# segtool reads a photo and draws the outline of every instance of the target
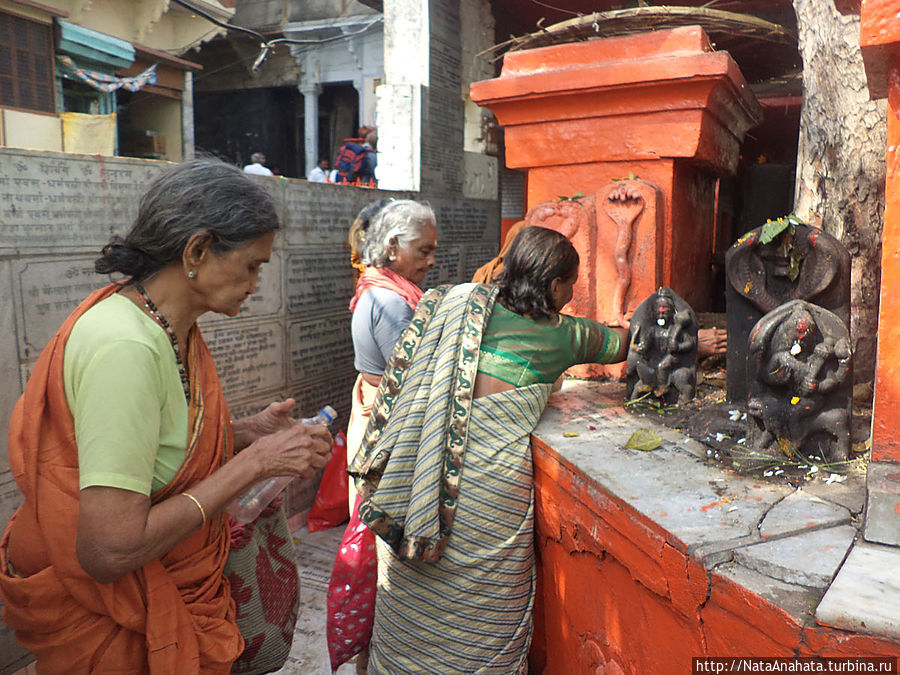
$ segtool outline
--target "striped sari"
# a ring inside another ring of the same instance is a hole
[[[497,290],[484,286],[466,284],[432,290],[424,297],[387,368],[362,449],[351,467],[363,496],[359,517],[379,535],[379,580],[369,666],[372,673],[525,673],[531,636],[534,592],[533,499],[530,435],[540,418],[552,385],[539,383],[477,399],[472,397],[481,339]]]

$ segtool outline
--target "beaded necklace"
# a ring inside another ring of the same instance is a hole
[[[175,355],[177,365],[186,400],[190,403],[190,384],[186,368],[181,358],[178,342],[177,335],[163,315],[159,311],[152,301],[148,297],[144,288],[141,284],[136,282],[134,285],[135,290],[151,317],[164,329],[168,336],[172,345]]]

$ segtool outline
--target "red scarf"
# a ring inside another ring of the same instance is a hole
[[[385,288],[393,291],[400,295],[412,309],[415,309],[424,292],[416,284],[386,267],[380,267],[368,266],[357,283],[355,294],[350,303],[349,308],[353,312],[359,300],[365,292],[374,287]]]

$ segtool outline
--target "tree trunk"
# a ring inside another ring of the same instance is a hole
[[[799,45],[803,63],[803,100],[801,110],[795,200],[795,215],[841,240],[851,253],[851,333],[854,349],[854,374],[856,383],[872,381],[874,376],[880,277],[881,237],[884,203],[886,125],[886,100],[870,101],[859,43],[859,16],[839,14],[831,0],[792,0],[798,23]]]

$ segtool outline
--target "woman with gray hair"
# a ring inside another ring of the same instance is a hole
[[[393,200],[383,205],[372,218],[361,248],[361,260],[365,268],[357,283],[356,292],[350,304],[352,314],[351,327],[358,376],[352,392],[352,409],[347,431],[347,451],[348,463],[353,459],[362,441],[384,370],[398,340],[406,328],[423,293],[419,285],[434,265],[437,231],[434,213],[428,205],[411,200]],[[361,607],[353,607],[353,637],[343,633],[342,619],[334,608],[341,601],[334,597],[336,580],[341,570],[361,572],[357,565],[365,561],[343,559],[340,551],[329,591],[329,646],[333,669],[357,652],[357,672],[364,673],[368,659],[368,639],[371,626],[371,604],[368,610],[368,623],[363,617],[367,612]],[[355,511],[357,492],[351,483],[349,490],[350,522],[345,537],[368,537],[371,555],[368,563],[374,564],[374,540],[364,527],[357,531],[359,523]],[[366,593],[374,594],[374,572],[370,584],[366,586]],[[360,602],[347,597],[344,602]]]
[[[208,311],[234,316],[256,288],[261,265],[269,260],[279,220],[271,196],[237,168],[217,160],[197,159],[175,166],[156,179],[142,198],[135,223],[125,237],[113,237],[96,262],[96,272],[123,278],[91,294],[75,309],[43,351],[10,420],[9,464],[25,497],[0,542],[0,586],[6,623],[15,630],[17,640],[35,654],[40,672],[228,672],[244,648],[224,571],[231,531],[222,509],[254,484],[273,476],[311,477],[329,458],[332,438],[324,426],[304,426],[291,419],[294,400],[278,401],[252,417],[231,421],[213,360],[195,321]]]
[[[367,424],[372,402],[388,360],[400,336],[407,326],[423,293],[419,285],[435,263],[434,253],[437,243],[437,233],[434,213],[428,205],[411,200],[394,200],[386,204],[374,217],[362,245],[361,260],[366,267],[358,282],[350,307],[352,314],[351,329],[354,348],[354,363],[359,375],[353,390],[353,406],[348,429],[348,462],[356,452]],[[351,513],[356,491],[351,487]]]

